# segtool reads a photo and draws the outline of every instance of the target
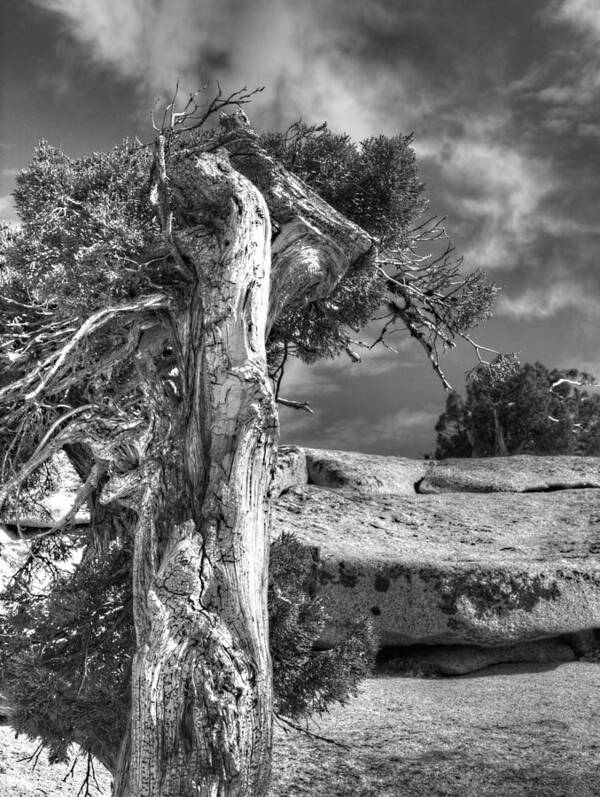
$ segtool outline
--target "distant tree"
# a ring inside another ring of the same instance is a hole
[[[481,364],[468,375],[466,386],[466,401],[452,395],[448,396],[445,414],[441,415],[435,428],[438,433],[436,454],[438,458],[469,456],[494,456],[523,453],[538,454],[567,454],[600,455],[600,395],[587,392],[584,388],[594,383],[594,378],[589,374],[572,369],[549,369],[541,363],[520,365],[513,357],[501,357],[490,365]]]
[[[435,459],[444,459],[448,457],[470,457],[472,453],[472,445],[469,438],[469,428],[463,399],[457,391],[451,391],[447,394],[445,410],[436,423],[435,430],[437,434],[437,445],[435,453]]]
[[[194,792],[223,797],[260,797],[268,790],[271,748],[272,682],[267,629],[269,502],[278,438],[277,402],[298,405],[278,395],[286,359],[297,355],[308,361],[345,351],[356,360],[357,334],[370,320],[379,326],[375,341],[391,347],[390,334],[406,329],[422,346],[443,382],[437,350],[451,347],[489,312],[496,292],[481,272],[462,274],[449,246],[440,219],[419,217],[425,206],[409,137],[375,138],[358,145],[321,127],[293,126],[287,133],[257,136],[240,107],[251,95],[240,91],[226,98],[219,93],[210,102],[194,94],[180,112],[168,105],[150,143],[127,142],[111,151],[75,159],[43,142],[17,180],[15,200],[23,225],[16,236],[4,236],[0,301],[0,511],[58,451],[64,451],[83,482],[72,507],[34,547],[37,558],[60,585],[53,555],[67,557],[74,544],[73,518],[85,504],[90,517],[82,568],[95,557],[106,557],[110,572],[98,571],[108,586],[120,561],[113,548],[131,551],[131,602],[136,643],[131,668],[131,707],[124,730],[115,722],[108,744],[97,755],[113,762],[118,797],[184,797]],[[71,741],[85,740],[84,685],[72,694]],[[206,122],[228,106],[239,107],[211,128]],[[102,637],[106,615],[89,610]],[[77,568],[70,587],[77,592]]]

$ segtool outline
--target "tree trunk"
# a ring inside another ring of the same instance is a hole
[[[494,427],[494,445],[493,456],[508,456],[508,451],[505,440],[503,427],[498,416],[498,411],[496,407],[492,407]]]
[[[260,193],[229,165],[226,155],[181,156],[169,173],[193,210],[214,221],[212,229],[205,223],[175,236],[178,249],[195,274],[184,311],[173,314],[171,340],[178,357],[181,393],[171,405],[152,388],[152,373],[145,373],[156,436],[145,461],[145,485],[135,537],[134,568],[134,611],[137,645],[132,674],[131,755],[124,740],[114,794],[130,797],[258,797],[265,794],[269,785],[272,721],[266,597],[268,556],[268,490],[273,471],[278,427],[273,394],[267,377],[265,343],[270,272],[270,226],[268,210]],[[140,361],[140,372],[152,366]]]
[[[233,169],[225,149],[210,153],[178,148],[168,159],[158,151],[151,195],[180,272],[190,280],[185,305],[169,311],[168,341],[176,355],[179,381],[166,391],[154,370],[152,357],[138,354],[154,437],[142,457],[145,491],[139,505],[135,536],[133,588],[137,651],[133,664],[131,730],[122,741],[114,793],[119,797],[262,797],[269,787],[272,727],[271,682],[266,603],[269,547],[268,494],[274,469],[278,425],[273,392],[267,375],[265,342],[272,323],[284,308],[326,297],[353,264],[366,267],[375,254],[373,240],[260,150],[252,131],[235,128],[234,142],[224,143],[236,165]],[[272,241],[270,216],[277,218],[279,233]],[[171,227],[173,208],[179,221]]]

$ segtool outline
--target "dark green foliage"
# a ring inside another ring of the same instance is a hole
[[[21,301],[32,295],[39,301],[49,300],[53,309],[62,317],[83,316],[108,304],[131,299],[157,288],[173,290],[178,279],[149,201],[152,149],[127,141],[109,151],[72,160],[59,148],[41,141],[29,166],[18,175],[14,198],[24,226],[20,234],[0,237],[0,253],[6,262],[3,273],[12,277],[4,291]],[[380,240],[380,250],[405,247],[409,227],[425,205],[410,136],[374,137],[356,145],[346,134],[334,134],[324,125],[315,128],[298,122],[286,133],[266,133],[259,142],[291,171],[299,176],[331,205]],[[386,284],[380,273],[359,263],[346,274],[329,298],[284,313],[271,332],[270,346],[283,341],[293,345],[293,353],[308,361],[337,354],[349,342],[347,329],[358,330],[365,326],[380,305]],[[211,130],[197,131],[186,145],[201,150],[212,146]],[[182,140],[173,144],[172,157],[177,159]],[[175,213],[174,224],[186,222]]]
[[[448,457],[470,457],[472,453],[472,446],[469,439],[469,432],[465,410],[464,403],[459,393],[452,390],[447,396],[445,410],[436,423],[435,429],[437,433],[437,445],[435,453],[435,459],[444,459]]]
[[[18,226],[4,220],[0,220],[0,286],[8,279],[7,270],[7,252],[15,242],[19,235],[19,231]]]
[[[313,126],[297,121],[286,133],[272,132],[261,135],[260,144],[290,171],[298,176],[325,199],[328,203],[379,240],[381,251],[406,245],[410,225],[424,208],[423,185],[419,179],[415,154],[411,147],[412,136],[397,135],[392,137],[380,136],[368,138],[356,145],[347,134],[335,134],[328,129],[327,125]]]
[[[295,719],[305,718],[315,713],[323,713],[334,702],[344,703],[351,696],[372,667],[377,649],[377,644],[370,620],[358,620],[343,641],[333,649],[317,651],[313,647],[326,624],[327,614],[318,594],[318,564],[310,552],[290,535],[284,535],[271,545],[270,581],[269,594],[270,646],[273,662],[273,676],[276,713]]]
[[[141,348],[154,319],[143,300],[157,293],[170,307],[184,301],[187,266],[177,246],[177,232],[193,218],[209,225],[215,218],[202,219],[201,208],[190,212],[170,175],[175,159],[219,147],[219,132],[207,133],[167,146],[164,174],[154,162],[151,148],[127,142],[111,151],[73,160],[45,142],[39,146],[29,167],[18,176],[15,198],[23,223],[21,232],[0,228],[0,336],[2,343],[0,386],[13,385],[0,428],[0,477],[8,482],[47,440],[71,449],[70,458],[81,457],[79,475],[88,478],[94,459],[105,467],[103,448],[77,454],[77,445],[86,448],[90,438],[113,449],[110,454],[119,473],[129,469],[136,457],[118,455],[114,448],[138,422],[145,426],[147,399],[140,386]],[[430,268],[430,251],[420,258],[410,228],[424,204],[410,137],[372,138],[358,145],[325,129],[296,125],[288,133],[263,136],[262,144],[334,207],[378,238],[379,257],[391,256],[387,277],[369,255],[353,265],[329,297],[287,310],[273,325],[269,341],[271,373],[278,371],[289,353],[310,360],[337,354],[348,342],[350,333],[366,325],[383,304],[397,321],[425,343],[431,360],[440,332],[440,345],[451,346],[455,333],[487,314],[492,293],[477,276],[459,281],[455,264],[442,257]],[[128,529],[130,521],[113,508],[99,512],[96,497],[91,499],[93,523],[89,538],[105,538],[104,550],[88,547],[84,560],[71,574],[56,568],[69,557],[69,544],[50,538],[34,545],[37,556],[30,568],[44,574],[46,594],[32,593],[28,579],[16,580],[6,597],[0,651],[2,686],[15,706],[15,727],[44,741],[55,760],[65,756],[69,741],[77,742],[110,765],[125,726],[133,645],[130,553],[102,528]],[[294,719],[325,710],[331,702],[346,699],[367,671],[375,646],[369,623],[360,623],[334,651],[313,651],[327,617],[315,591],[313,563],[300,556],[297,544],[286,539],[274,546],[270,593],[271,628],[277,711]],[[159,224],[150,203],[150,190],[158,174],[172,209],[173,229]],[[21,396],[37,382],[40,365],[54,360],[60,366],[51,388],[42,390],[39,401],[23,402]],[[119,322],[95,325],[98,311],[138,301],[139,306]],[[156,341],[159,372],[170,375],[176,356],[167,336]],[[437,241],[435,224],[421,242]],[[280,222],[275,209],[272,213],[275,235]],[[176,375],[170,388],[177,399]]]
[[[128,141],[106,153],[96,153],[77,159],[71,159],[59,148],[41,141],[28,167],[18,174],[14,198],[24,227],[6,256],[8,265],[13,267],[13,290],[19,289],[41,302],[48,298],[62,315],[86,313],[114,301],[133,298],[146,288],[152,272],[142,265],[157,250],[159,233],[149,202],[150,150]]]
[[[344,327],[357,331],[364,327],[380,305],[385,291],[385,280],[377,272],[356,270],[346,274],[327,300],[315,301],[302,308],[291,308],[281,314],[273,327],[269,342],[269,349],[283,342],[293,347],[293,353],[307,363],[312,363],[324,357],[335,357],[348,343],[348,333]]]
[[[87,551],[83,560],[72,573],[55,571],[49,595],[32,593],[32,584],[29,578],[17,578],[3,596],[7,613],[2,619],[3,643],[0,647],[0,658],[3,688],[16,710],[12,722],[16,730],[38,739],[47,747],[51,761],[66,761],[70,744],[75,742],[110,766],[110,755],[124,732],[129,702],[130,667],[134,641],[131,598],[130,551],[114,543],[107,551],[99,552]],[[44,545],[37,553],[52,561],[56,553]]]
[[[185,292],[181,273],[174,264],[172,247],[161,232],[150,199],[153,148],[128,141],[110,151],[73,159],[44,141],[39,145],[29,166],[18,175],[15,199],[24,226],[17,236],[0,235],[0,277],[6,297],[26,302],[47,303],[57,319],[83,318],[102,307],[158,291],[180,300]],[[265,149],[339,211],[375,237],[379,258],[412,256],[416,252],[413,226],[426,205],[410,136],[372,137],[356,145],[347,134],[333,134],[326,125],[311,126],[298,122],[285,133],[264,133],[258,140]],[[432,324],[421,324],[423,312],[441,333],[445,327],[460,335],[488,316],[495,291],[479,271],[457,280],[451,263],[440,264],[422,272],[393,274],[392,282],[366,258],[349,269],[329,297],[285,310],[273,325],[267,346],[287,345],[287,352],[308,362],[337,355],[349,342],[349,336],[363,328],[386,304],[388,293],[399,294],[404,313],[400,322],[419,335],[430,336]],[[167,168],[185,154],[216,149],[222,130],[206,128],[172,141],[167,152]],[[186,207],[179,208],[177,189],[171,186],[174,234],[187,224]]]
[[[55,569],[50,591],[34,592],[35,576],[51,563],[54,569],[72,553],[72,549],[48,540],[36,544],[37,559],[11,585],[4,595],[4,612],[0,620],[0,687],[15,710],[11,721],[16,730],[38,739],[47,747],[51,761],[66,760],[70,743],[77,743],[111,767],[126,724],[129,700],[131,661],[135,646],[131,595],[130,548],[114,542],[104,551],[89,550],[72,573]],[[369,623],[360,623],[334,650],[314,651],[313,646],[324,626],[327,615],[318,596],[317,569],[310,552],[289,536],[272,544],[269,594],[270,644],[273,659],[275,711],[295,720],[326,709],[336,701],[345,702],[368,672],[377,648]]]
[[[378,239],[380,252],[406,247],[411,224],[424,208],[423,185],[419,179],[415,156],[411,146],[411,136],[374,137],[357,144],[346,134],[334,134],[326,125],[310,126],[298,121],[285,133],[273,132],[262,134],[260,144],[290,171],[298,176],[325,199],[334,208]],[[365,269],[360,264],[348,271],[327,300],[316,301],[303,308],[291,308],[280,316],[272,331],[270,345],[283,341],[293,346],[293,353],[309,363],[323,357],[335,357],[348,343],[348,329],[358,331],[366,325],[381,304],[386,290],[386,282],[381,273],[372,268]]]
[[[474,456],[492,456],[502,454],[523,454],[555,455],[564,454],[587,455],[600,455],[600,395],[582,389],[595,381],[591,375],[572,369],[565,370],[549,369],[541,363],[521,365],[514,361],[481,365],[471,373],[467,381],[467,401],[448,397],[446,411],[440,418],[435,428],[438,433],[436,454],[437,458],[470,456],[469,442]]]

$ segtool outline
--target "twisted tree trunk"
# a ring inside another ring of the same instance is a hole
[[[5,357],[0,369],[1,441],[6,447],[0,469],[0,506],[57,452],[64,449],[83,482],[68,513],[51,526],[52,533],[68,532],[86,503],[90,514],[90,534],[99,546],[134,537],[133,594],[136,652],[133,663],[130,716],[124,711],[112,731],[73,727],[65,730],[116,768],[114,790],[119,797],[262,797],[269,786],[271,739],[271,687],[267,619],[268,492],[274,466],[278,428],[275,401],[267,372],[266,339],[282,314],[329,296],[350,268],[369,269],[376,248],[370,236],[339,213],[263,151],[242,116],[233,115],[207,137],[178,137],[175,122],[158,137],[149,182],[153,219],[132,199],[122,200],[128,212],[141,212],[148,225],[147,249],[116,261],[129,276],[105,294],[94,290],[53,319],[62,294],[51,282],[36,300],[18,285],[1,302],[6,319],[0,322]],[[96,188],[84,202],[66,194],[59,213],[74,213],[81,238],[72,252],[89,256],[88,219]],[[53,213],[50,222],[31,232],[50,263],[64,256]],[[125,231],[108,218],[95,220],[108,237]],[[148,151],[142,146],[130,154],[145,169]],[[114,251],[103,243],[96,253],[103,263]],[[104,186],[112,204],[112,187]]]
[[[265,335],[270,267],[270,227],[268,210],[260,193],[230,166],[226,157],[198,155],[194,164],[182,163],[172,177],[181,185],[190,204],[202,207],[215,222],[214,230],[194,229],[179,235],[176,244],[195,274],[185,310],[174,317],[171,341],[177,354],[181,394],[174,403],[157,394],[150,363],[139,363],[152,409],[155,434],[145,466],[144,489],[135,536],[134,573],[134,609],[137,643],[132,676],[131,754],[123,754],[114,792],[133,797],[156,797],[264,795],[270,776],[271,722],[271,686],[266,603],[268,528],[267,493],[274,465],[277,424],[274,399],[266,374]]]
[[[185,308],[171,312],[164,330],[177,357],[178,389],[166,391],[155,372],[153,358],[140,351],[139,366],[154,430],[143,465],[144,492],[138,510],[134,558],[134,611],[138,650],[133,663],[131,727],[123,740],[114,789],[119,797],[262,797],[269,786],[272,724],[266,596],[268,565],[268,493],[275,462],[278,425],[273,392],[267,375],[265,341],[273,321],[287,305],[314,300],[329,293],[350,266],[374,251],[370,237],[335,211],[254,146],[253,132],[242,130],[246,157],[254,151],[254,168],[234,169],[225,149],[212,154],[180,151],[158,177],[157,200],[165,228],[169,228],[167,203],[160,195],[168,180],[187,224],[168,234],[190,282]],[[281,231],[272,243],[270,217],[275,214]]]

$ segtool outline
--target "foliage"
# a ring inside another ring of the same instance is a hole
[[[382,251],[407,245],[410,226],[424,208],[423,185],[419,178],[415,154],[411,147],[412,135],[380,136],[368,138],[357,144],[346,134],[335,134],[324,124],[315,127],[298,121],[285,132],[267,132],[260,137],[260,144],[290,171],[298,176],[316,191],[329,204],[378,239]]]
[[[480,269],[461,275],[462,258],[454,259],[451,244],[443,245],[447,238],[442,219],[433,216],[417,221],[428,205],[412,148],[412,135],[380,136],[368,138],[356,145],[347,134],[335,134],[324,124],[318,126],[297,122],[285,132],[271,132],[261,135],[260,144],[291,172],[301,178],[333,207],[373,235],[378,245],[377,267],[350,269],[327,299],[286,311],[274,326],[271,346],[284,342],[287,349],[308,363],[325,356],[332,357],[355,341],[353,336],[376,315],[381,324],[373,345],[387,341],[387,337],[401,330],[407,331],[422,344],[436,372],[449,388],[439,364],[438,345],[445,349],[454,347],[456,336],[465,337],[470,330],[490,315],[497,289]]]
[[[130,665],[134,641],[132,617],[130,563],[131,553],[126,547],[114,543],[105,551],[86,550],[83,560],[74,570],[55,569],[48,595],[31,588],[43,565],[40,555],[55,566],[64,558],[64,551],[48,549],[48,543],[38,547],[34,554],[39,558],[13,581],[3,596],[7,612],[2,617],[3,644],[0,648],[2,687],[16,711],[11,721],[17,731],[39,739],[47,748],[51,762],[67,760],[70,745],[75,742],[107,764],[107,754],[124,733],[129,702]]]
[[[55,540],[37,541],[32,558],[3,594],[5,611],[0,615],[0,685],[14,710],[11,721],[16,731],[38,739],[47,747],[51,761],[65,761],[72,743],[76,743],[110,765],[110,759],[125,729],[130,698],[130,672],[135,643],[132,610],[130,545],[113,542],[103,550],[87,548],[82,561],[74,570],[61,567],[74,550]],[[358,622],[339,645],[325,652],[313,649],[328,617],[318,594],[318,572],[310,551],[288,535],[272,543],[269,590],[270,646],[273,663],[275,712],[295,720],[326,711],[334,702],[345,702],[370,669],[377,648],[370,622]],[[55,570],[48,590],[48,562]],[[46,587],[36,590],[33,586],[45,578]]]
[[[330,650],[315,651],[314,646],[326,623],[327,614],[318,593],[318,564],[312,557],[312,551],[305,549],[292,535],[284,535],[272,543],[271,553],[269,599],[270,643],[272,657],[275,700],[275,711],[292,719],[304,718],[315,713],[324,713],[333,702],[346,702],[373,665],[377,644],[370,620],[358,620],[342,642]]]
[[[435,429],[437,433],[437,444],[435,454],[435,459],[444,459],[448,457],[470,457],[472,453],[472,447],[469,437],[469,431],[466,422],[466,413],[463,399],[457,391],[451,391],[447,394],[445,410],[436,423]]]
[[[153,164],[151,147],[127,141],[108,152],[74,159],[44,141],[37,147],[30,165],[18,175],[15,201],[23,223],[20,231],[4,229],[0,237],[0,266],[4,285],[0,302],[0,385],[15,386],[2,398],[4,423],[0,424],[0,447],[12,450],[0,476],[8,482],[62,415],[61,407],[94,406],[93,438],[117,437],[116,430],[134,416],[144,418],[146,402],[139,388],[139,362],[134,359],[144,332],[156,319],[156,313],[186,300],[185,264],[173,256],[173,245],[160,226],[150,199]],[[350,268],[328,297],[285,309],[273,324],[268,343],[272,376],[278,382],[287,357],[297,355],[309,362],[347,350],[354,356],[355,335],[376,316],[381,327],[376,342],[387,343],[388,336],[406,330],[422,344],[434,368],[445,381],[439,366],[438,345],[447,348],[489,313],[496,291],[480,271],[461,276],[448,248],[434,255],[436,242],[446,236],[438,221],[416,223],[425,205],[410,136],[374,137],[355,145],[347,135],[298,123],[285,132],[259,136],[258,142],[336,208],[371,233],[379,243],[377,260],[364,259]],[[194,152],[211,151],[222,143],[223,132],[218,128],[197,131],[172,143],[166,157],[172,164]],[[21,401],[44,371],[54,372],[51,400],[28,407]],[[173,351],[167,347],[155,365],[158,373],[172,373]],[[189,222],[184,208],[173,214],[173,236]],[[85,334],[73,347],[73,334],[88,325]],[[52,365],[66,346],[70,356],[58,358],[59,371]]]
[[[419,180],[415,156],[410,146],[411,136],[380,137],[368,139],[356,145],[347,134],[334,134],[326,125],[312,126],[298,121],[285,132],[268,132],[259,137],[260,144],[292,173],[298,176],[333,207],[378,239],[382,248],[405,246],[410,226],[425,205],[422,196],[423,186]],[[359,331],[381,305],[386,291],[385,278],[375,270],[357,267],[346,274],[326,301],[318,301],[301,308],[291,308],[280,317],[272,333],[271,347],[281,341],[291,346],[293,353],[310,363],[324,356],[333,357],[349,344],[349,330]]]
[[[445,413],[439,419],[435,429],[438,433],[436,456],[442,458],[453,456],[489,456],[520,453],[556,455],[561,454],[600,455],[600,395],[591,393],[583,388],[594,383],[593,377],[576,369],[549,369],[540,362],[522,365],[505,359],[496,361],[496,368],[483,365],[478,366],[467,378],[466,402],[455,395],[448,396]]]
[[[51,302],[51,307],[64,316],[71,313],[80,315],[115,301],[134,297],[145,287],[152,274],[141,266],[151,255],[156,256],[158,229],[148,201],[148,184],[151,160],[148,149],[127,141],[106,153],[96,153],[77,159],[70,158],[59,148],[44,142],[39,144],[28,167],[18,174],[14,198],[23,226],[15,245],[10,251],[7,262],[14,267],[14,290],[19,288],[27,295],[38,300]]]

